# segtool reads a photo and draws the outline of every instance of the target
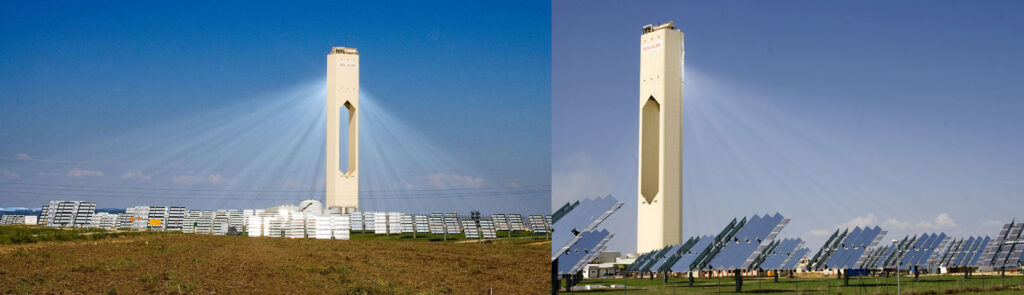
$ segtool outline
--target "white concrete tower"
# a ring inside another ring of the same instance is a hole
[[[326,105],[327,109],[326,160],[326,208],[341,208],[342,212],[353,212],[358,210],[359,204],[358,188],[359,132],[358,124],[359,96],[359,57],[358,52],[355,48],[333,47],[327,58],[327,92]],[[348,121],[341,121],[346,114]]]
[[[637,252],[642,253],[682,242],[682,131],[683,97],[683,34],[671,22],[656,26],[648,25],[643,27],[641,38],[640,90],[639,105],[640,110],[637,241]]]

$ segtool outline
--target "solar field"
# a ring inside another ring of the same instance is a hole
[[[641,254],[625,271],[633,273],[680,273],[693,271],[754,270],[792,270],[810,249],[802,248],[803,242],[800,238],[775,239],[790,220],[777,213],[773,215],[753,216],[749,218],[734,219],[716,236],[693,237],[681,244],[667,246],[663,249]]]
[[[623,292],[623,285],[636,287],[625,292],[645,294],[690,294],[743,292],[798,293],[827,293],[884,294],[895,291],[897,269],[904,277],[905,287],[902,291],[912,294],[952,294],[962,292],[986,294],[1017,294],[1024,290],[1024,276],[1020,275],[1024,259],[1024,224],[1013,221],[1004,225],[996,236],[951,237],[945,233],[925,233],[885,242],[887,232],[878,226],[839,228],[813,253],[800,238],[779,238],[780,233],[791,221],[778,213],[735,218],[718,234],[692,237],[680,243],[627,258],[625,263],[610,261],[607,257],[594,261],[614,234],[598,227],[600,223],[620,207],[621,203],[609,196],[567,203],[553,214],[552,259],[556,268],[551,279],[560,291]],[[695,280],[692,287],[688,277],[692,275]]]

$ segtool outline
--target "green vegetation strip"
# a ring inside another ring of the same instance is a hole
[[[666,283],[660,278],[628,278],[625,282],[631,289],[627,291],[592,291],[587,293],[608,294],[618,293],[639,294],[735,294],[758,293],[793,294],[896,294],[897,280],[895,276],[889,277],[851,277],[848,286],[843,286],[843,280],[834,278],[780,278],[778,284],[770,278],[743,278],[743,293],[735,293],[735,281],[731,278],[695,279],[694,286],[689,286],[687,278],[672,278]],[[901,277],[900,282],[901,294],[1024,294],[1024,276],[1016,274],[1003,277],[996,275],[976,275],[964,280],[963,275],[922,276],[915,282],[912,277]],[[625,281],[618,279],[592,279],[584,280],[577,285],[622,285]],[[567,294],[564,290],[564,281],[562,293]]]
[[[0,245],[5,245],[24,244],[51,241],[97,240],[101,239],[143,234],[145,232],[117,232],[101,229],[87,228],[67,229],[37,226],[0,226]]]

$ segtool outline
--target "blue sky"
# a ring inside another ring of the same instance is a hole
[[[553,207],[575,199],[611,194],[626,205],[603,225],[617,234],[609,247],[627,252],[635,249],[637,111],[640,27],[671,20],[685,33],[684,156],[684,235],[715,234],[734,217],[779,212],[793,220],[781,236],[805,238],[814,250],[839,226],[882,225],[892,238],[906,234],[944,231],[955,236],[993,235],[1013,217],[1024,218],[1019,206],[1024,189],[1024,135],[1019,130],[1024,124],[1024,55],[1024,19],[1018,2],[910,1],[825,2],[821,1],[554,1],[552,31],[552,123]]]
[[[325,56],[332,46],[357,47],[361,53],[363,124],[364,189],[392,197],[363,204],[370,209],[407,211],[446,208],[462,210],[548,212],[550,176],[550,3],[407,2],[309,3],[225,2],[189,2],[175,3],[34,1],[4,3],[0,13],[0,156],[0,206],[38,207],[48,199],[95,199],[101,207],[168,204],[204,208],[241,208],[265,206],[313,195],[322,187],[323,121],[314,120],[322,115]],[[128,197],[152,191],[172,192],[152,200]],[[420,200],[397,198],[415,192],[436,197]],[[371,164],[402,158],[386,170]],[[377,175],[389,175],[409,182],[396,185]],[[449,199],[439,192],[462,188]],[[391,130],[389,134],[366,134],[367,130]],[[90,193],[76,195],[83,185],[91,187]]]

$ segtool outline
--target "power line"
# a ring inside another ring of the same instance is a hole
[[[82,161],[32,158],[26,159],[8,156],[0,156],[0,160],[7,161],[18,161],[37,162],[81,165],[87,165],[101,167],[112,167],[138,169],[148,169],[192,171],[197,169],[194,167],[187,167],[181,164],[175,165],[162,164],[142,165],[135,165],[94,161]],[[251,168],[246,171],[267,172],[276,172],[276,174],[302,172],[306,172],[306,168],[284,169],[267,169]],[[491,167],[483,168],[477,167],[473,170],[480,171],[499,171],[522,170],[518,168],[502,167]],[[423,169],[400,169],[392,168],[388,171],[420,171]],[[317,165],[323,161],[322,156],[319,160],[309,161]],[[320,168],[315,170],[318,174],[324,168]]]
[[[0,186],[0,188],[27,190],[60,191],[73,190],[87,192],[128,193],[147,193],[151,194],[184,193],[231,194],[239,194],[256,193],[260,194],[319,193],[326,192],[322,190],[262,190],[220,189],[175,188],[167,187],[132,187],[98,186],[67,185],[53,184],[23,183],[12,183],[9,187]],[[361,195],[385,195],[397,193],[411,193],[424,194],[473,192],[480,193],[504,193],[522,191],[550,191],[550,185],[537,185],[533,186],[509,187],[456,188],[408,189],[359,190]]]
[[[114,198],[157,199],[211,199],[210,195],[200,196],[166,195],[129,195],[122,193],[80,192],[71,192],[61,191],[53,192],[23,191],[0,188],[0,192],[20,194],[47,195],[77,197]],[[495,194],[470,193],[462,194],[430,195],[382,196],[365,196],[375,200],[402,199],[427,199],[450,198],[465,198],[469,197],[482,198],[519,196],[551,192],[546,190],[538,190],[534,191],[526,191]],[[300,198],[266,197],[226,198],[218,195],[217,200],[296,200]],[[359,195],[362,197],[366,195]]]

